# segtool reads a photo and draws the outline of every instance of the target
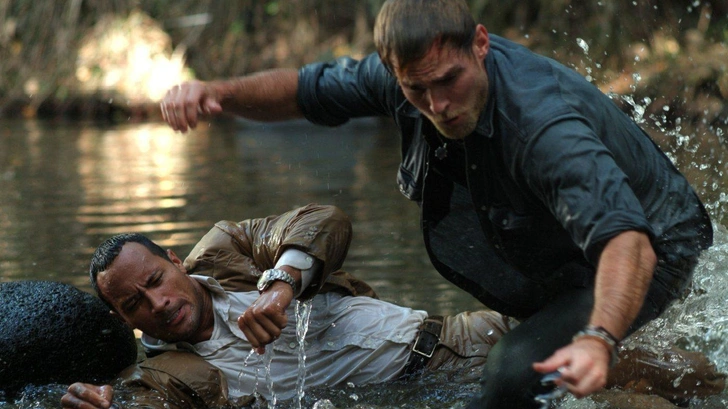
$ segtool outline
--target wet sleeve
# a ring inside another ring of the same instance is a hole
[[[383,65],[377,54],[373,53],[360,60],[344,57],[328,62],[315,63],[305,66],[299,70],[299,83],[297,97],[298,104],[306,119],[315,124],[331,126],[342,125],[352,118],[371,116],[380,116],[393,115],[396,89],[396,81]]]
[[[342,267],[350,245],[352,234],[351,222],[348,216],[335,206],[311,204],[279,215],[261,219],[251,219],[237,223],[227,222],[218,222],[215,226],[231,236],[232,244],[240,253],[250,257],[254,265],[262,271],[273,267],[284,252],[289,249],[299,250],[317,259],[322,264],[318,274],[311,279],[311,284],[302,290],[301,299],[307,299],[316,294],[323,286],[330,274]]]
[[[652,239],[654,235],[640,202],[630,186],[630,180],[617,164],[612,154],[585,122],[575,118],[561,119],[544,128],[537,136],[527,140],[512,171],[522,170],[524,179],[534,193],[539,197],[582,250],[589,261],[596,266],[601,251],[608,240],[624,231],[638,231],[646,233]]]
[[[171,351],[148,359],[127,369],[121,373],[115,397],[123,408],[191,409],[229,407],[230,403],[227,397],[227,382],[221,371],[196,355],[186,352]]]

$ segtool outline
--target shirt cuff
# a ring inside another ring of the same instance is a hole
[[[300,250],[290,248],[285,250],[277,262],[274,268],[278,268],[285,265],[295,268],[301,271],[301,283],[299,293],[295,294],[294,298],[297,298],[310,284],[320,268],[320,261],[314,257]]]

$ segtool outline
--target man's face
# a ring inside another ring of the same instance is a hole
[[[153,255],[147,248],[138,243],[128,242],[107,270],[99,273],[97,279],[99,290],[103,297],[110,302],[116,311],[125,321],[149,335],[168,342],[186,341],[195,343],[203,340],[211,330],[212,314],[209,297],[202,286],[187,274],[182,263],[173,252],[169,251],[171,262],[161,257]]]
[[[431,121],[444,136],[451,139],[463,139],[476,129],[479,116],[487,101],[488,89],[488,79],[483,60],[489,49],[487,32],[483,26],[479,24],[473,44],[471,54],[447,45],[434,44],[422,59],[410,64],[403,69],[395,68],[395,74],[406,98]]]

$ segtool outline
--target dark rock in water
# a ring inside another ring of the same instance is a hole
[[[0,283],[0,390],[9,397],[29,384],[41,385],[53,383],[68,384],[75,382],[100,383],[108,382],[124,368],[136,362],[137,352],[133,330],[109,314],[109,308],[101,300],[70,285],[52,281],[20,281]]]

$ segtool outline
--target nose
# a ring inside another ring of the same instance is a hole
[[[449,105],[449,101],[443,89],[435,88],[429,88],[428,91],[428,99],[430,111],[434,114],[439,115],[445,112]]]
[[[166,311],[166,307],[170,304],[170,300],[163,294],[159,291],[149,290],[145,293],[152,310],[154,314],[163,313]]]

